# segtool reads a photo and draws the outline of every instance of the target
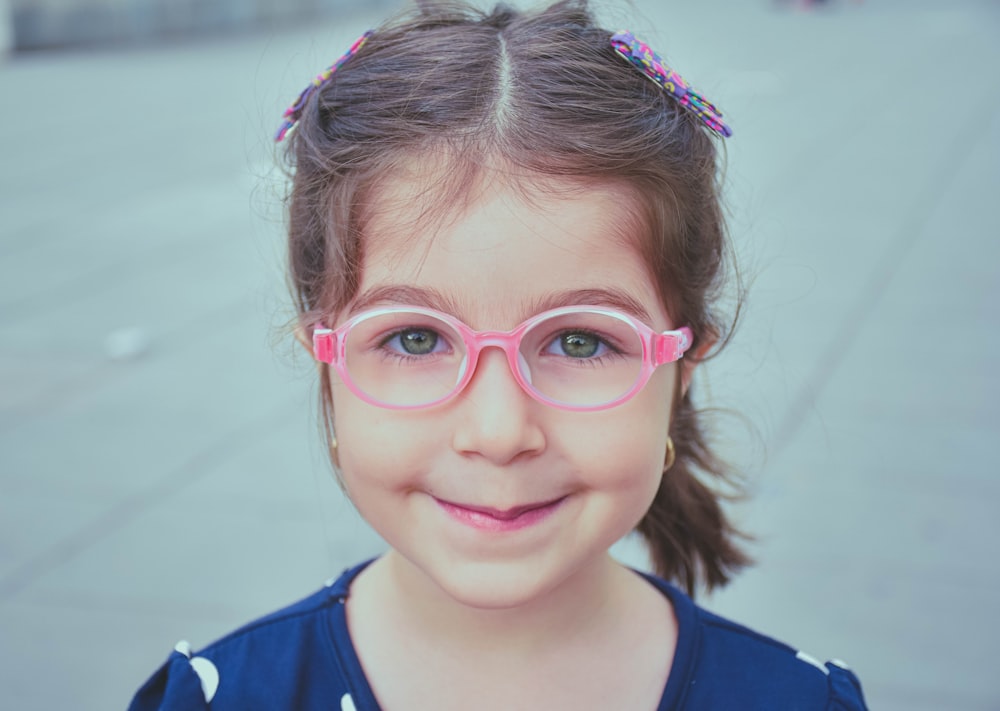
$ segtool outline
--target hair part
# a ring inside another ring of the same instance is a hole
[[[434,172],[443,178],[427,188],[433,196],[420,219],[443,219],[465,200],[487,171],[501,171],[508,185],[544,189],[586,184],[625,186],[641,210],[637,222],[645,227],[635,241],[669,315],[694,331],[693,353],[703,358],[708,346],[725,344],[731,324],[717,308],[725,281],[728,244],[720,202],[716,144],[697,118],[615,54],[609,42],[610,32],[595,25],[584,0],[563,0],[539,11],[520,13],[500,4],[489,13],[458,2],[425,2],[381,26],[343,67],[311,97],[287,143],[285,158],[293,179],[289,196],[289,274],[301,325],[308,334],[316,323],[340,312],[358,292],[366,225],[377,210],[379,187],[412,167],[412,159],[442,161],[449,170]],[[724,514],[722,486],[738,492],[733,474],[711,451],[702,419],[688,392],[676,399],[670,433],[676,445],[676,462],[664,475],[654,502],[637,529],[647,542],[656,572],[694,592],[699,583],[710,589],[721,586],[750,561],[737,542],[742,536]],[[321,406],[326,436],[333,438],[329,368],[321,368]]]

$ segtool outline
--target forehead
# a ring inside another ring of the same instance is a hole
[[[543,309],[571,302],[609,305],[631,311],[647,322],[664,328],[668,326],[650,271],[637,247],[644,231],[637,198],[625,187],[530,176],[517,177],[492,171],[474,175],[408,166],[371,192],[372,210],[363,224],[364,244],[359,292],[350,310],[355,312],[385,302],[415,301],[450,312],[477,328],[509,327]]]

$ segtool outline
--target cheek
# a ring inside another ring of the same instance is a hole
[[[561,441],[565,451],[572,452],[579,468],[600,479],[606,488],[649,492],[650,498],[655,492],[662,474],[671,413],[672,379],[654,379],[636,397],[618,408],[582,418],[572,427],[567,427],[568,437]]]
[[[334,428],[337,438],[341,477],[345,488],[353,501],[360,505],[368,492],[414,489],[415,479],[430,469],[442,446],[441,433],[430,427],[430,419],[420,413],[405,413],[389,410],[364,403],[335,380],[331,389],[333,398]]]

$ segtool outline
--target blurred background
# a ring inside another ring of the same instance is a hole
[[[197,648],[244,622],[299,598],[382,546],[344,501],[331,477],[318,431],[312,364],[283,328],[291,316],[283,280],[282,178],[270,140],[285,106],[358,35],[394,9],[396,0],[0,0],[0,548],[0,706],[21,710],[125,708],[133,692],[183,637]],[[751,498],[732,511],[755,536],[756,567],[702,603],[823,658],[843,658],[860,673],[872,708],[883,711],[1000,711],[997,660],[1000,525],[996,446],[1000,421],[1000,214],[996,206],[1000,184],[1000,3],[990,0],[874,0],[813,3],[760,0],[639,0],[601,6],[606,25],[628,27],[656,47],[732,120],[726,181],[732,232],[749,292],[737,337],[695,384],[706,406],[718,407],[718,443],[746,474]],[[642,548],[628,539],[617,548],[623,559],[642,566]]]

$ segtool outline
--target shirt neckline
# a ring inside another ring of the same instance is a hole
[[[692,675],[699,640],[697,618],[698,609],[691,598],[678,588],[657,576],[639,571],[635,571],[664,595],[672,605],[677,625],[677,641],[667,681],[657,711],[668,711],[679,708]]]
[[[698,642],[697,627],[697,608],[689,596],[673,585],[659,577],[642,571],[632,570],[662,593],[672,605],[677,625],[677,640],[668,678],[656,711],[667,711],[678,708],[691,675]],[[334,617],[330,626],[331,640],[341,672],[349,686],[350,693],[358,711],[372,711],[380,709],[349,634],[346,616],[346,601],[349,596],[351,585],[356,576],[376,559],[370,559],[344,571],[329,587],[329,594],[339,602],[332,607]]]

